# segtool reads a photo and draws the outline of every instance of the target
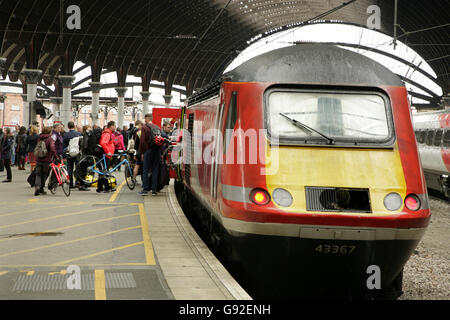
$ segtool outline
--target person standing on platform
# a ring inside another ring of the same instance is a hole
[[[137,120],[135,124],[136,127],[132,127],[130,124],[130,128],[133,128],[133,132],[130,133],[130,141],[133,141],[133,149],[136,150],[135,159],[135,165],[133,175],[135,179],[139,174],[140,168],[142,168],[143,163],[142,158],[142,156],[139,150],[140,141],[142,126],[143,125],[141,121]],[[142,174],[141,176],[141,181],[142,179]]]
[[[26,148],[26,143],[27,137],[26,132],[26,128],[22,126],[23,127],[20,127],[19,131],[15,139],[16,145],[16,154],[18,166],[18,170],[25,170],[25,166]]]
[[[2,144],[4,135],[3,128],[0,127],[0,172],[3,172],[4,170],[4,163],[2,159]]]
[[[115,150],[115,152],[120,151],[125,152],[126,148],[125,147],[124,141],[124,137],[122,133],[121,133],[118,128],[113,134],[113,139]],[[114,159],[113,163],[113,167],[117,165],[123,160],[122,157],[118,157]],[[121,169],[119,166],[118,170],[120,171]]]
[[[14,141],[12,133],[10,128],[6,128],[3,137],[1,144],[1,158],[4,164],[7,174],[7,178],[2,182],[4,183],[8,183],[12,182],[11,160],[13,149]]]
[[[124,145],[126,148],[128,145],[129,137],[128,132],[129,128],[125,125],[124,124],[122,132]]]
[[[36,159],[34,155],[34,151],[38,140],[39,138],[39,128],[33,125],[30,129],[29,135],[27,138],[27,148],[28,156],[30,163],[30,171],[33,171],[36,166]]]
[[[158,126],[152,123],[153,118],[152,114],[145,114],[145,124],[142,126],[140,143],[139,150],[142,156],[143,164],[143,171],[142,176],[143,184],[143,188],[139,195],[144,196],[148,195],[150,189],[153,197],[157,195],[158,181],[159,169],[161,154],[161,147],[155,145],[150,141],[152,136],[156,133],[161,131]],[[152,181],[150,187],[149,174],[150,170],[152,175]]]
[[[71,139],[81,136],[81,135],[82,134],[75,130],[75,126],[74,122],[70,121],[69,123],[68,121],[68,127],[69,131],[64,134],[63,139],[63,150],[67,150]],[[68,155],[67,162],[68,172],[70,179],[70,188],[75,188],[74,183],[73,175],[76,162],[77,158],[75,157],[69,157]],[[80,191],[85,191],[84,188],[80,187]]]
[[[62,129],[62,126],[59,124],[54,124],[53,128],[52,137],[53,141],[54,139],[56,151],[58,156],[61,157],[62,157],[63,153],[63,148],[64,150],[63,143],[63,137],[61,133]]]
[[[44,195],[47,193],[44,190],[45,183],[47,179],[50,172],[50,163],[56,159],[57,155],[55,145],[55,143],[51,136],[52,131],[52,127],[44,127],[41,134],[39,138],[36,146],[35,151],[37,153],[41,151],[41,146],[45,146],[46,151],[47,151],[45,156],[40,157],[36,154],[36,158],[37,162],[36,167],[35,193],[34,194],[35,196]],[[44,141],[44,144],[40,143]]]

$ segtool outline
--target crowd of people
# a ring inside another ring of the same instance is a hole
[[[163,146],[153,141],[155,135],[168,139],[174,128],[174,122],[164,122],[161,129],[156,125],[152,123],[152,114],[146,114],[143,122],[139,120],[127,127],[117,128],[115,121],[110,121],[105,127],[101,128],[97,125],[80,127],[71,122],[65,126],[59,122],[50,127],[43,127],[41,131],[38,125],[34,124],[29,127],[17,126],[14,131],[9,127],[0,130],[0,172],[6,171],[6,178],[2,183],[11,183],[13,179],[12,167],[16,166],[18,170],[25,170],[27,162],[30,166],[30,172],[35,173],[35,196],[45,195],[45,185],[51,169],[50,164],[55,161],[65,161],[70,179],[70,188],[77,188],[81,191],[89,191],[89,185],[86,185],[76,172],[78,163],[84,155],[94,155],[101,158],[105,154],[107,168],[118,165],[121,160],[115,154],[133,150],[135,167],[133,174],[135,178],[140,174],[142,181],[142,189],[138,194],[144,196],[149,194],[156,195],[158,191],[158,177]],[[106,178],[102,176],[97,185],[97,192],[108,192],[115,191]]]

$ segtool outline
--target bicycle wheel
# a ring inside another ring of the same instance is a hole
[[[103,162],[97,157],[89,155],[81,159],[78,163],[76,167],[76,176],[78,180],[83,182],[85,185],[90,186],[98,182],[99,176],[98,172],[103,172]]]
[[[130,190],[134,190],[134,189],[136,185],[136,178],[133,177],[133,171],[129,163],[124,167],[125,180],[127,185]]]
[[[50,174],[48,186],[48,189],[53,195],[56,194],[57,186],[58,186],[57,182],[55,185],[55,181],[57,181],[55,174],[53,170],[54,169],[51,169]]]
[[[71,191],[70,187],[70,183],[69,176],[67,170],[65,166],[64,166],[60,168],[60,172],[61,186],[65,195],[68,197],[70,196]]]

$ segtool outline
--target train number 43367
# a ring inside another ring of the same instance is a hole
[[[350,254],[354,252],[356,248],[356,246],[350,245],[333,245],[321,244],[323,245],[318,245],[315,249],[316,252],[327,254]]]

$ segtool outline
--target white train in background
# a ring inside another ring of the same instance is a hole
[[[438,190],[450,200],[450,108],[442,111],[417,113],[413,114],[414,127],[420,155],[428,189]]]

